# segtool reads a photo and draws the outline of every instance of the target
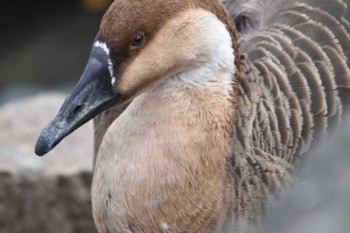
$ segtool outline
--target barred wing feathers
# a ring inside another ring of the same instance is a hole
[[[234,200],[238,203],[233,211],[239,229],[233,229],[239,232],[251,232],[251,225],[258,225],[265,212],[269,212],[270,207],[268,200],[278,198],[286,191],[293,178],[293,172],[302,161],[304,155],[308,153],[333,130],[339,125],[345,112],[349,109],[350,93],[350,8],[350,0],[223,0],[238,29],[240,56],[240,69],[239,102],[237,112],[233,144],[232,167],[235,193]]]

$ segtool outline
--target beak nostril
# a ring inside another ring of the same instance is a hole
[[[70,118],[74,118],[80,110],[82,107],[82,105],[80,104],[78,105],[77,105],[71,113],[70,116]]]

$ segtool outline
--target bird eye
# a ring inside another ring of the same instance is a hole
[[[140,48],[142,45],[143,47],[143,45],[145,41],[145,37],[144,33],[141,33],[136,36],[134,38],[131,44],[131,48],[134,49]]]

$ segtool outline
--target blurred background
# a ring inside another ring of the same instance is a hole
[[[18,1],[3,1],[2,6],[1,22],[0,53],[0,103],[19,97],[35,93],[42,90],[55,90],[60,89],[64,90],[78,80],[88,57],[92,43],[97,32],[102,15],[110,3],[110,0],[74,0],[42,1],[36,0],[30,1],[20,0]]]
[[[0,20],[1,27],[0,42],[0,233],[63,233],[96,232],[91,214],[90,193],[92,162],[92,127],[91,123],[76,132],[52,153],[42,158],[37,157],[33,152],[36,139],[42,129],[52,118],[56,114],[66,95],[79,79],[89,55],[92,44],[104,12],[111,2],[110,0],[61,0],[57,1],[19,0],[19,1],[2,1]]]

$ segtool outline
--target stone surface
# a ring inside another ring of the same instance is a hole
[[[67,138],[49,154],[43,157],[38,157],[33,153],[36,140],[42,129],[56,114],[65,97],[63,93],[43,93],[36,96],[18,101],[7,103],[0,108],[0,233],[82,233],[92,233],[96,232],[92,217],[90,191],[92,163],[92,123],[87,124]]]

